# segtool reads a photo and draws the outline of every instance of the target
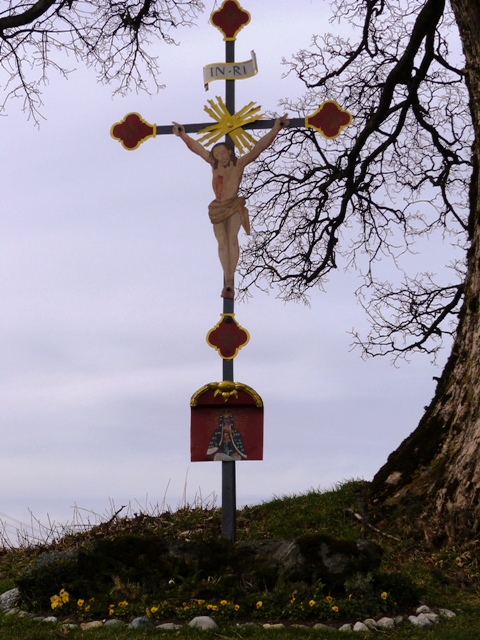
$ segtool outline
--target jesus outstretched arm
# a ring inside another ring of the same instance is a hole
[[[173,122],[173,133],[184,141],[187,146],[191,151],[205,160],[210,163],[210,152],[201,144],[186,133],[184,126],[176,122]]]
[[[253,161],[265,150],[270,146],[279,132],[279,131],[288,126],[289,122],[286,114],[283,116],[276,119],[274,125],[270,131],[268,132],[257,141],[251,150],[239,158],[239,161],[244,167]]]

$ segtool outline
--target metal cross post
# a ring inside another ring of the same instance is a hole
[[[222,536],[233,542],[236,540],[236,465],[235,461],[222,461]],[[225,104],[227,111],[231,114],[235,114],[235,80],[225,80]],[[227,65],[232,65],[235,61],[235,39],[229,39],[224,30],[225,44],[225,61]],[[223,358],[223,381],[234,381],[234,358],[227,360]],[[234,297],[230,298],[223,298],[223,314],[234,314]],[[226,139],[232,142],[230,135],[226,134]],[[251,17],[248,14],[247,23]],[[226,3],[221,7],[224,9]],[[235,37],[237,31],[235,28]]]
[[[205,141],[209,144],[217,142],[222,136],[242,152],[251,148],[256,141],[246,130],[271,129],[276,120],[261,119],[260,108],[252,102],[235,113],[235,81],[251,77],[257,73],[256,59],[253,50],[251,60],[244,62],[235,62],[235,42],[237,34],[250,20],[250,14],[242,8],[237,0],[224,0],[220,8],[211,14],[211,23],[223,33],[225,44],[225,63],[210,64],[203,68],[205,89],[212,80],[225,80],[225,103],[218,97],[203,108],[216,122],[186,124],[181,127],[187,133],[197,133],[204,134],[199,142]],[[287,127],[307,127],[315,129],[328,138],[334,138],[351,122],[352,116],[334,101],[326,100],[313,115],[303,118],[291,118]],[[172,125],[157,126],[147,123],[138,113],[130,113],[120,122],[111,127],[111,136],[120,142],[125,149],[134,150],[145,140],[149,138],[173,133]],[[222,389],[218,384],[214,395],[223,392],[226,400],[237,393],[236,387],[249,390],[251,396],[257,401],[258,395],[245,385],[234,383],[233,359],[237,352],[248,340],[248,334],[234,322],[234,298],[223,296],[223,318],[230,323],[230,331],[244,332],[246,338],[240,337],[233,355],[226,355],[218,348],[223,361]],[[222,461],[222,536],[232,541],[236,540],[236,473],[234,460]],[[212,383],[201,390],[210,388],[217,383]],[[208,343],[216,347],[211,341],[207,338]],[[230,344],[233,337],[230,332]]]

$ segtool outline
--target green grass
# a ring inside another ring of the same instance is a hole
[[[342,538],[358,537],[359,532],[351,518],[345,515],[344,509],[356,504],[363,485],[361,482],[348,482],[338,485],[335,489],[323,493],[311,490],[300,496],[287,496],[273,499],[258,506],[246,507],[238,513],[238,539],[255,539],[266,538],[293,539],[305,534],[321,531]]]
[[[364,482],[351,481],[343,483],[326,492],[310,490],[303,494],[275,498],[262,504],[243,508],[237,513],[237,532],[239,540],[279,539],[295,539],[307,534],[321,533],[344,539],[368,538],[384,548],[382,572],[401,575],[412,580],[421,589],[422,601],[432,607],[444,607],[456,611],[457,617],[426,629],[417,629],[409,623],[395,629],[378,633],[383,637],[401,640],[477,640],[480,636],[480,590],[479,541],[474,539],[461,546],[437,549],[428,544],[432,532],[424,531],[421,523],[408,519],[393,521],[376,518],[374,527],[369,521]],[[155,515],[142,514],[105,522],[80,535],[65,536],[46,548],[31,546],[0,552],[0,592],[13,587],[17,578],[40,552],[72,549],[90,539],[113,539],[126,534],[143,536],[151,534],[172,538],[213,541],[218,539],[221,526],[221,511],[214,508],[184,508],[174,512],[167,512]],[[68,631],[68,638],[84,638],[86,632],[90,640],[98,640],[159,637],[164,635],[185,638],[250,638],[261,640],[265,638],[322,638],[340,637],[340,633],[316,631],[289,626],[284,630],[267,630],[260,628],[237,628],[232,620],[214,632],[193,630],[185,626],[178,632],[152,630],[102,629],[85,632],[78,630]],[[0,615],[0,640],[39,640],[63,637],[60,626]],[[271,593],[252,593],[253,602],[257,598],[267,601]],[[271,619],[255,621],[260,624],[265,621],[276,622],[279,616],[273,613]],[[303,622],[299,620],[282,620],[287,624]],[[367,617],[359,615],[350,622]],[[128,585],[131,594],[135,592],[132,585]],[[305,622],[310,625],[316,621],[311,619]],[[283,585],[287,594],[290,585]]]

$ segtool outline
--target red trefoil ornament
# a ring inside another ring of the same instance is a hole
[[[332,100],[326,100],[314,114],[305,118],[305,125],[315,129],[323,134],[327,138],[336,138],[344,128],[349,125],[352,120],[352,115],[347,111],[341,108],[338,103]]]
[[[231,41],[236,39],[237,34],[241,29],[244,26],[250,22],[250,13],[242,9],[237,0],[224,0],[220,9],[212,13],[210,19],[212,24],[220,30],[224,36],[224,41]]]
[[[156,125],[152,125],[147,122],[137,113],[128,113],[122,121],[113,125],[110,132],[113,138],[119,140],[124,148],[128,150],[135,150],[145,140],[151,137],[156,137]]]
[[[217,325],[207,333],[206,339],[208,344],[217,350],[220,355],[223,359],[228,360],[235,358],[239,350],[248,343],[250,337],[248,332],[239,325],[236,321],[233,313],[224,313]]]

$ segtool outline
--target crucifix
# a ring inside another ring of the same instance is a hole
[[[352,116],[334,101],[328,100],[322,103],[315,113],[305,118],[292,118],[262,119],[261,108],[252,102],[235,112],[235,81],[252,77],[257,73],[257,61],[253,50],[249,61],[235,62],[235,41],[240,30],[250,22],[250,14],[242,8],[237,0],[223,0],[222,6],[211,14],[210,21],[223,35],[225,43],[225,62],[206,65],[203,70],[205,89],[212,81],[225,80],[225,102],[220,97],[210,100],[204,110],[215,122],[165,125],[159,126],[150,124],[137,113],[130,113],[120,122],[112,125],[111,134],[127,150],[134,150],[145,140],[161,135],[175,134],[181,138],[188,148],[212,166],[212,182],[215,198],[209,206],[209,215],[219,247],[219,256],[223,271],[223,311],[221,319],[207,335],[207,343],[217,350],[223,361],[223,377],[221,383],[209,383],[197,391],[191,399],[192,417],[191,444],[192,461],[222,460],[222,536],[232,541],[236,540],[236,492],[235,461],[263,458],[263,404],[259,395],[247,385],[234,381],[233,359],[249,339],[248,332],[237,323],[234,316],[234,275],[238,259],[238,233],[242,226],[249,235],[250,227],[244,198],[238,194],[244,167],[256,159],[272,142],[281,129],[291,127],[304,127],[313,128],[327,138],[335,138],[351,122]],[[248,131],[270,129],[258,141]],[[199,134],[201,138],[193,139],[189,133]],[[212,145],[209,151],[204,145]],[[241,154],[238,158],[235,149]]]

